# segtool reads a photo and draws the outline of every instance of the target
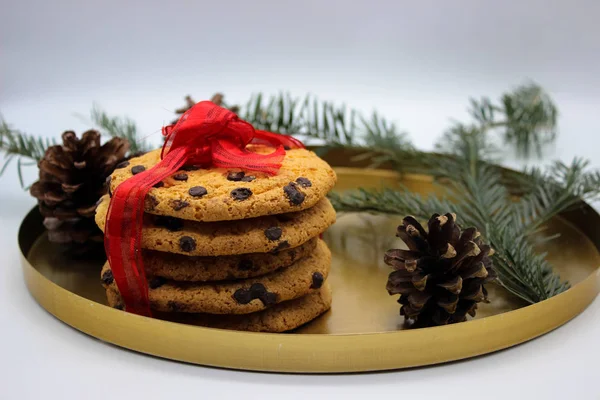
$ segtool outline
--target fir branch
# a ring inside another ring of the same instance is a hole
[[[36,165],[43,157],[47,148],[55,144],[54,139],[37,137],[19,131],[10,127],[0,114],[0,153],[4,153],[4,162],[0,170],[0,177],[5,171],[9,164],[15,159],[17,163],[17,172],[21,186],[25,187],[22,168],[26,166]],[[23,161],[24,159],[29,161]]]
[[[457,212],[457,206],[449,201],[432,196],[426,198],[414,193],[404,190],[385,189],[381,191],[369,190],[361,188],[343,194],[331,193],[328,196],[336,211],[341,212],[362,212],[403,215],[412,215],[418,218],[426,220],[434,213],[440,210],[449,210],[446,212]]]
[[[0,115],[0,151],[4,152],[7,156],[14,156],[27,158],[36,161],[36,162],[42,159],[47,148],[55,143],[54,139],[37,137],[27,134],[11,128],[4,119]]]
[[[137,127],[134,121],[127,117],[111,117],[103,110],[96,105],[94,105],[90,113],[91,120],[101,132],[107,134],[112,137],[118,137],[123,138],[129,141],[131,154],[135,154],[147,152],[151,149],[144,139],[139,138],[138,135]]]
[[[569,166],[557,161],[547,169],[533,168],[523,174],[511,174],[512,183],[517,183],[525,193],[517,203],[513,201],[498,167],[489,163],[496,150],[488,141],[485,131],[457,126],[446,134],[443,141],[450,144],[447,148],[454,157],[433,159],[432,172],[438,177],[446,178],[450,182],[449,196],[459,201],[463,210],[460,214],[471,224],[481,228],[497,251],[498,269],[502,285],[513,293],[530,302],[540,301],[569,288],[568,283],[562,282],[545,260],[543,255],[537,255],[531,244],[532,236],[540,231],[540,227],[557,215],[581,203],[581,200],[594,200],[600,196],[600,172],[587,170],[589,162],[576,158]]]
[[[498,168],[486,162],[486,155],[490,153],[490,147],[483,132],[457,129],[453,132],[456,142],[462,145],[452,147],[454,157],[440,160],[439,166],[433,169],[438,175],[447,178],[449,182],[446,186],[450,197],[460,202],[461,213],[466,224],[478,227],[496,251],[497,268],[500,282],[507,290],[531,303],[541,301],[569,287],[568,283],[561,283],[560,277],[554,272],[543,256],[537,255],[527,236],[533,231],[527,229],[535,220],[523,221],[522,207],[516,206],[507,188],[502,181],[502,176]],[[546,221],[562,210],[556,207],[547,211]],[[561,192],[554,192],[551,198],[558,200],[558,195],[570,196],[566,188]],[[525,200],[529,205],[536,197],[530,197]],[[566,172],[563,176],[573,176]],[[548,203],[556,205],[556,200]]]
[[[459,157],[468,157],[468,163],[472,166],[475,161],[480,162],[494,163],[498,161],[500,150],[492,141],[485,131],[473,125],[465,125],[461,123],[455,122],[453,126],[447,130],[435,144],[435,148],[442,153],[449,154]],[[451,158],[446,161],[454,162],[456,158]]]
[[[365,118],[360,112],[308,95],[302,99],[284,93],[274,96],[267,97],[260,93],[253,96],[240,111],[239,115],[259,129],[289,134],[300,134],[326,147],[343,147],[361,150],[364,158],[371,158],[376,166],[390,161],[396,168],[406,167],[406,159],[413,159],[423,154],[415,151],[406,133],[399,131],[397,126],[374,112],[369,118]],[[486,153],[481,155],[482,160],[493,161],[498,157],[499,149],[494,145],[490,133],[499,132],[505,144],[513,147],[518,156],[528,159],[534,153],[540,156],[545,145],[554,141],[556,133],[557,110],[552,100],[538,84],[530,83],[518,87],[514,90],[503,94],[498,104],[494,104],[486,97],[478,101],[471,99],[470,115],[475,119],[473,125],[457,124],[455,128],[463,131],[468,130],[478,137]],[[457,144],[450,141],[441,145],[442,150]]]
[[[281,93],[276,96],[265,97],[262,93],[252,95],[247,103],[239,112],[241,118],[251,123],[255,128],[275,132],[287,134],[298,133],[302,124],[303,114],[306,112],[308,104],[308,96],[305,103],[301,104],[299,98],[293,98],[288,94]]]
[[[406,134],[398,130],[395,124],[390,122],[375,112],[369,118],[365,118],[359,111],[326,101],[320,101],[317,97],[308,95],[303,98],[293,97],[289,94],[280,93],[279,95],[267,97],[260,93],[252,96],[248,103],[241,109],[239,115],[258,129],[288,134],[301,135],[314,140],[319,144],[327,148],[336,147],[347,147],[360,149],[364,151],[364,157],[371,157],[375,154],[379,155],[374,164],[378,165],[390,161],[400,166],[401,155],[408,151],[415,151]]]
[[[522,197],[515,209],[518,215],[514,223],[521,225],[528,235],[538,232],[540,227],[553,217],[580,204],[582,200],[593,201],[600,198],[600,171],[588,171],[589,161],[575,157],[569,166],[557,160],[548,169],[534,168],[526,170],[524,175],[518,176],[523,187],[528,189],[529,193]]]
[[[460,199],[463,219],[467,225],[480,227],[483,234],[497,253],[495,259],[501,285],[514,294],[531,303],[541,301],[555,295],[557,291],[568,288],[568,283],[561,283],[558,275],[554,273],[550,265],[544,260],[544,256],[537,255],[532,245],[527,239],[526,233],[515,222],[519,218],[507,189],[501,183],[499,174],[492,168],[480,167],[475,175],[467,174],[454,181],[449,195]]]
[[[470,99],[471,107],[469,111],[472,117],[476,120],[480,130],[484,131],[493,130],[499,131],[505,144],[513,147],[518,156],[527,160],[534,154],[541,158],[544,146],[553,142],[557,134],[557,122],[558,112],[555,105],[549,95],[538,85],[534,83],[529,83],[518,87],[511,92],[503,94],[498,104],[493,104],[490,99],[485,97],[480,100]]]
[[[502,228],[496,228],[487,235],[491,244],[496,251],[494,258],[494,264],[499,274],[500,284],[512,293],[530,303],[535,303],[549,298],[566,290],[570,287],[569,283],[561,281],[560,276],[554,272],[552,266],[545,260],[546,254],[538,254],[527,236],[512,225],[508,224]]]

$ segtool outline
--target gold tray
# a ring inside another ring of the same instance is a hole
[[[151,355],[198,364],[246,370],[315,373],[351,372],[395,369],[439,363],[476,356],[512,346],[539,336],[565,323],[583,311],[599,292],[600,238],[600,215],[583,203],[581,208],[550,221],[548,232],[562,234],[547,249],[551,262],[573,286],[570,290],[543,302],[527,306],[506,293],[502,288],[492,285],[490,292],[492,303],[481,306],[474,320],[449,326],[421,329],[405,329],[396,298],[388,295],[385,288],[389,268],[382,263],[383,251],[400,244],[393,234],[401,218],[359,214],[339,216],[338,222],[324,235],[334,254],[330,280],[334,293],[332,310],[318,319],[292,333],[273,334],[226,331],[163,321],[134,315],[108,307],[99,280],[99,272],[104,259],[72,261],[47,242],[40,215],[35,208],[25,218],[19,231],[19,243],[22,253],[22,265],[28,289],[41,306],[62,321],[83,332],[107,342]],[[352,168],[336,168],[339,179],[336,191],[359,187],[398,186],[399,176],[392,171]],[[429,176],[405,175],[400,181],[411,190],[429,194],[435,190]]]

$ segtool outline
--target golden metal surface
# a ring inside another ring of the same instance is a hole
[[[572,289],[547,301],[527,306],[495,285],[491,289],[492,303],[481,306],[475,320],[455,325],[415,330],[405,329],[394,297],[388,296],[385,286],[389,269],[381,262],[383,251],[401,244],[393,235],[400,218],[357,214],[340,216],[338,222],[324,235],[334,254],[330,280],[334,293],[332,311],[291,334],[269,334],[223,331],[144,318],[106,307],[103,290],[98,281],[102,260],[74,261],[65,257],[46,241],[38,211],[32,211],[22,224],[19,240],[24,255],[22,264],[28,288],[39,303],[57,318],[86,333],[117,345],[157,356],[194,363],[240,369],[293,372],[348,372],[393,369],[438,363],[479,355],[514,345],[543,334],[563,324],[578,314],[594,299],[600,288],[600,238],[594,236],[600,217],[589,208],[552,220],[546,233],[561,233],[561,237],[543,250],[548,251],[550,260],[560,273],[574,285]],[[371,187],[393,186],[398,184],[398,175],[389,171],[336,168],[339,178],[338,191],[360,186]],[[401,183],[416,192],[430,193],[436,190],[427,176],[406,175]]]

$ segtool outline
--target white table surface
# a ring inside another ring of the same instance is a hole
[[[600,107],[598,2],[531,0],[527,2],[435,1],[264,1],[188,2],[120,1],[84,2],[23,0],[2,2],[3,22],[0,26],[0,111],[9,122],[28,132],[55,137],[68,128],[80,132],[89,126],[72,114],[86,114],[95,101],[112,113],[131,115],[138,123],[143,134],[158,143],[157,133],[187,92],[195,95],[197,100],[222,90],[232,102],[243,101],[254,91],[273,93],[284,88],[297,95],[310,92],[369,111],[376,108],[411,133],[414,143],[422,149],[429,149],[452,117],[464,119],[467,96],[489,95],[495,98],[503,91],[530,78],[538,80],[552,95],[560,108],[560,137],[547,156],[567,161],[577,155],[591,159],[594,166],[600,168]],[[600,355],[600,300],[596,301],[572,322],[540,338],[501,352],[451,364],[393,372],[328,376],[302,376],[238,372],[183,364],[146,356],[108,345],[68,327],[44,311],[27,292],[21,274],[16,236],[19,223],[35,202],[19,186],[12,166],[0,180],[0,399],[313,399],[317,398],[458,399],[599,399],[598,366]],[[27,171],[26,181],[33,182],[35,169]]]

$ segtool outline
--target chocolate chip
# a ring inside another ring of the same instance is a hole
[[[295,183],[291,182],[283,188],[285,194],[289,201],[292,205],[298,205],[302,204],[305,198],[305,194],[298,190]]]
[[[145,167],[142,165],[137,165],[131,168],[131,172],[134,176],[135,175],[144,171],[145,171]]]
[[[274,293],[270,292],[266,292],[260,299],[263,303],[263,304],[267,306],[275,304],[277,301],[277,295]]]
[[[183,220],[174,217],[160,216],[156,216],[154,220],[154,225],[161,226],[166,228],[172,232],[178,231],[182,229],[184,224]]]
[[[176,211],[178,211],[190,205],[189,204],[189,203],[185,201],[179,200],[171,200],[170,203],[171,207]]]
[[[258,298],[262,296],[267,292],[266,289],[263,284],[259,283],[255,283],[253,284],[252,284],[249,290],[253,297],[254,298]]]
[[[250,291],[246,289],[240,288],[234,292],[233,296],[237,303],[242,304],[247,304],[253,300],[252,296]]]
[[[124,305],[122,303],[118,303],[113,306],[113,308],[114,308],[118,310],[124,310]]]
[[[304,177],[300,177],[296,179],[296,183],[298,183],[301,187],[305,188],[313,186],[310,180]]]
[[[240,201],[244,200],[248,198],[252,195],[252,191],[250,189],[246,188],[238,188],[231,191],[231,195],[234,200]]]
[[[188,179],[188,175],[185,173],[178,173],[174,175],[173,174],[173,179],[180,181],[187,181]]]
[[[196,248],[196,244],[195,240],[191,237],[187,236],[182,236],[179,241],[179,244],[182,251],[189,252],[194,251]]]
[[[173,312],[176,312],[180,311],[185,307],[182,305],[177,303],[177,302],[170,300],[167,304],[168,308]]]
[[[277,246],[272,250],[272,253],[278,253],[279,251],[290,247],[290,246],[287,240],[286,240],[279,242]]]
[[[311,289],[320,289],[324,281],[324,277],[323,276],[320,272],[314,272],[312,276],[312,280]]]
[[[108,270],[103,273],[101,278],[103,283],[106,285],[109,285],[113,283],[114,279],[113,274],[111,270]]]
[[[247,259],[242,259],[238,264],[238,269],[242,271],[248,271],[252,269],[253,267],[253,263],[251,260]]]
[[[244,178],[245,174],[243,171],[239,171],[241,172],[229,172],[227,176],[227,180],[232,181],[240,181]]]
[[[151,289],[155,289],[165,284],[166,283],[166,279],[162,277],[160,277],[154,276],[156,277],[152,277],[149,281],[148,284]]]
[[[294,261],[295,260],[297,255],[295,250],[291,249],[293,250],[290,250],[288,254],[289,254],[291,261]]]
[[[145,196],[145,210],[151,211],[155,209],[155,208],[159,203],[159,201],[153,196],[149,194]]]
[[[129,161],[123,161],[119,163],[115,166],[115,169],[119,169],[127,167],[130,164]]]
[[[282,229],[278,227],[270,227],[264,231],[265,236],[270,240],[279,240],[282,235]]]
[[[267,291],[263,284],[259,283],[253,283],[249,289],[240,288],[234,292],[233,296],[236,301],[240,304],[246,304],[250,303],[253,299],[259,299],[265,306],[275,304],[277,301],[277,294]]]
[[[251,176],[244,176],[241,180],[241,181],[246,182],[250,182],[256,179],[256,178],[257,177],[249,175]]]
[[[195,186],[191,188],[190,188],[188,192],[189,194],[190,195],[194,197],[202,197],[207,194],[207,190],[205,187],[201,186]]]
[[[152,186],[155,188],[160,188],[164,186],[164,182],[163,181],[159,181],[159,182]]]
[[[199,166],[191,165],[186,165],[182,167],[181,170],[188,171],[192,171],[199,170],[200,168]]]

